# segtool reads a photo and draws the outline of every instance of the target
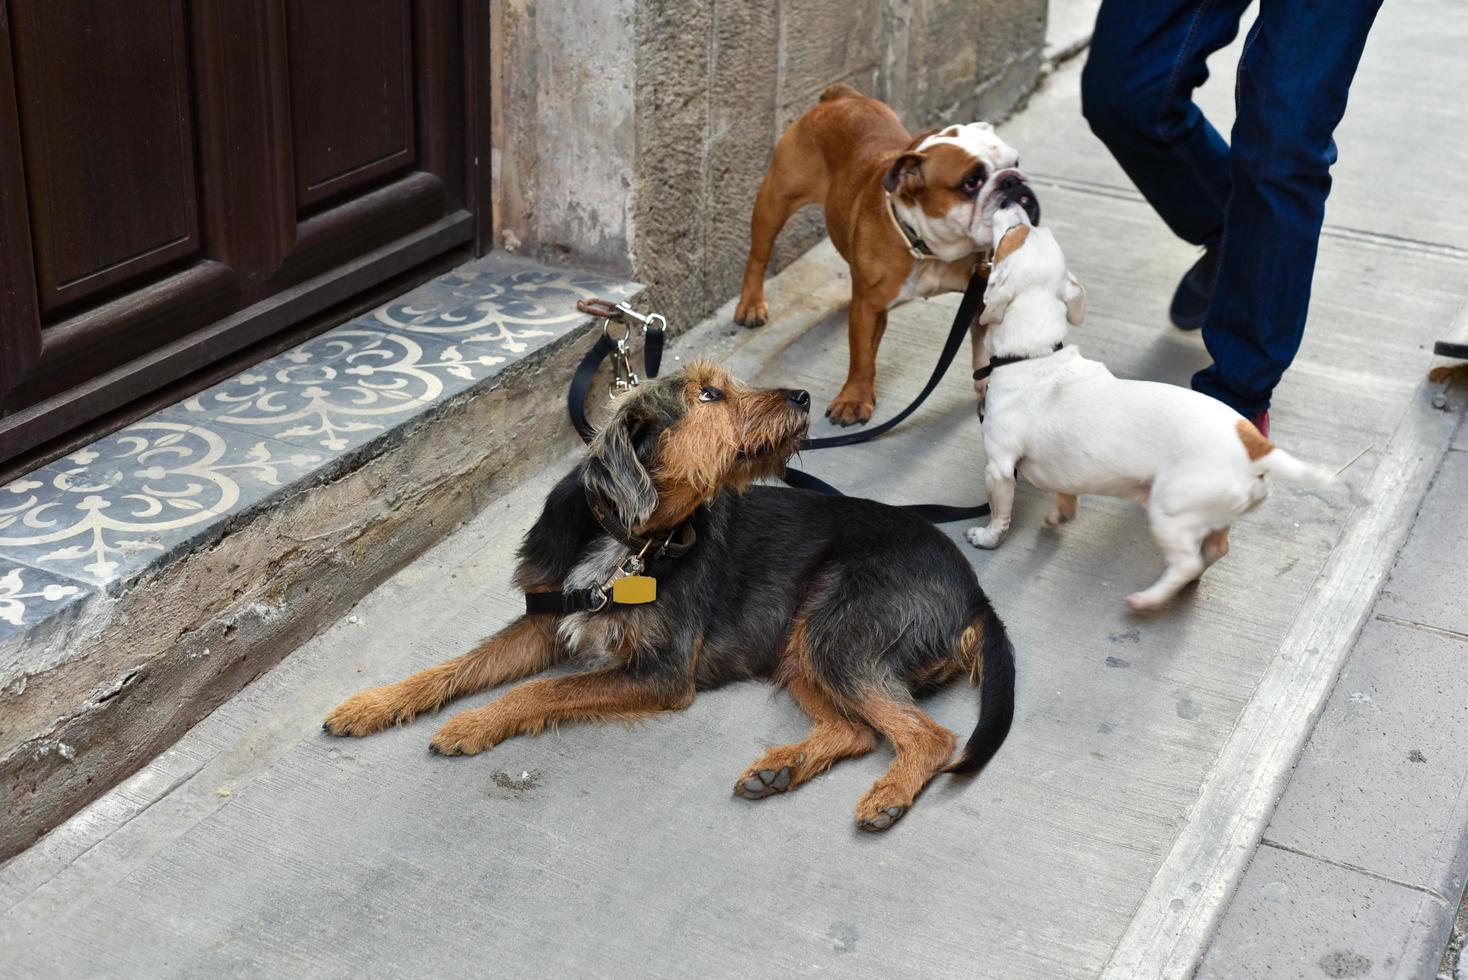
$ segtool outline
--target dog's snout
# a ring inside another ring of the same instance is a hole
[[[1032,225],[1040,224],[1040,210],[1037,198],[1034,192],[1019,174],[1005,176],[998,186],[1000,207],[1008,207],[1017,204],[1024,210]]]
[[[804,411],[809,411],[810,401],[811,401],[809,392],[803,389],[796,389],[787,392],[787,401],[792,405]]]

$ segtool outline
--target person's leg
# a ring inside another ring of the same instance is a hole
[[[1250,0],[1103,0],[1082,77],[1082,106],[1090,126],[1169,227],[1182,239],[1198,245],[1213,245],[1221,239],[1229,191],[1229,148],[1192,100],[1192,92],[1209,77],[1204,59],[1236,37],[1240,18]]]
[[[1268,409],[1272,392],[1297,352],[1303,334],[1318,243],[1336,150],[1332,135],[1345,110],[1349,88],[1381,0],[1262,0],[1260,13],[1245,45],[1237,76],[1237,118],[1232,135],[1231,195],[1228,205],[1216,287],[1204,322],[1203,337],[1215,363],[1194,376],[1193,388],[1222,400],[1250,418]]]

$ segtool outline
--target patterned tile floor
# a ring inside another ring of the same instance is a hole
[[[574,303],[588,296],[625,297],[638,292],[634,284],[495,254],[470,263],[215,386],[0,488],[0,643],[94,592],[130,578],[210,532],[211,525],[267,498],[392,430],[435,404],[485,382],[586,321]]]

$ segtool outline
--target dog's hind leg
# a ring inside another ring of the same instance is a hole
[[[1078,498],[1074,495],[1063,493],[1057,493],[1055,503],[1052,509],[1045,518],[1045,525],[1052,527],[1057,527],[1074,519],[1078,508]]]
[[[459,713],[442,726],[429,744],[432,752],[443,755],[477,754],[519,734],[539,734],[546,726],[562,721],[634,721],[663,711],[683,709],[694,699],[693,684],[684,677],[680,683],[671,679],[635,676],[618,667],[529,681],[483,707]]]
[[[764,292],[764,278],[777,236],[792,214],[807,204],[822,202],[825,179],[823,164],[817,174],[806,160],[807,150],[799,145],[800,137],[793,128],[778,142],[771,166],[763,180],[757,196],[751,220],[751,241],[739,299],[734,316],[735,322],[748,327],[760,327],[768,321],[768,309]]]
[[[1145,590],[1127,596],[1126,602],[1133,610],[1144,611],[1155,610],[1165,603],[1186,585],[1201,576],[1206,567],[1203,553],[1204,541],[1208,534],[1208,528],[1199,526],[1197,517],[1168,515],[1154,512],[1151,516],[1153,538],[1163,553],[1167,564],[1163,574],[1154,584]]]
[[[735,795],[754,800],[793,789],[830,768],[837,761],[866,754],[875,748],[877,738],[870,727],[844,713],[828,693],[817,683],[802,674],[798,674],[786,684],[786,689],[811,718],[813,723],[810,733],[803,741],[771,748],[740,776],[734,787]]]
[[[1230,528],[1227,527],[1210,532],[1205,538],[1202,545],[1202,555],[1205,566],[1210,566],[1228,554],[1229,550],[1229,536]]]
[[[927,783],[949,763],[957,744],[957,737],[925,713],[907,696],[895,696],[886,692],[874,692],[853,705],[860,715],[894,744],[896,757],[891,767],[859,801],[856,810],[857,825],[864,831],[885,831],[904,814]]]
[[[435,710],[448,700],[542,671],[565,657],[555,638],[555,617],[545,615],[523,616],[465,655],[427,669],[397,683],[361,692],[339,705],[328,716],[322,728],[329,734],[340,736],[366,736],[396,723],[405,723],[424,712]]]

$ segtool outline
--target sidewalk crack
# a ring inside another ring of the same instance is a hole
[[[1452,630],[1416,622],[1378,613],[1375,617],[1377,621],[1401,627],[1420,631],[1445,638],[1468,643],[1468,634]]]
[[[1339,868],[1364,875],[1388,883],[1424,894],[1441,902],[1448,907],[1453,907],[1454,903],[1436,891],[1428,887],[1401,880],[1351,863],[1339,861],[1263,837],[1260,841],[1262,846],[1267,846]]]

